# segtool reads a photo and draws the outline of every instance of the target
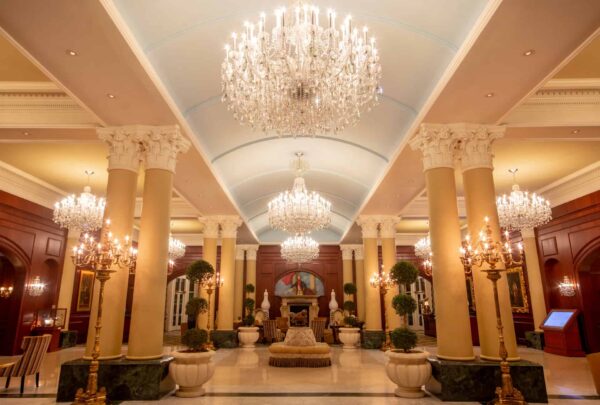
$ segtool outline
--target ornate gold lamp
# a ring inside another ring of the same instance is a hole
[[[497,282],[501,277],[501,272],[506,271],[506,268],[522,264],[522,248],[519,243],[518,261],[514,259],[508,231],[504,235],[504,243],[493,240],[492,233],[488,217],[486,217],[484,227],[479,234],[479,239],[475,246],[472,245],[469,236],[463,241],[460,250],[460,257],[466,274],[471,274],[473,265],[479,267],[487,264],[488,268],[479,269],[487,274],[487,278],[491,280],[493,284],[494,299],[499,341],[499,353],[501,360],[500,365],[502,376],[502,387],[496,387],[496,398],[489,403],[496,404],[526,404],[523,395],[513,386],[509,364],[507,360],[508,354],[504,343],[503,328],[499,303]],[[505,268],[496,268],[501,264]]]
[[[385,296],[387,292],[394,284],[389,275],[389,274],[384,271],[379,272],[381,273],[374,272],[370,278],[369,284],[374,288],[379,288],[379,292],[383,297],[384,304],[385,302]],[[385,334],[385,342],[381,350],[384,351],[389,349],[391,345],[389,334],[389,325],[387,313],[387,307],[388,306],[384,305]]]
[[[224,279],[218,271],[213,276],[206,280],[201,282],[201,287],[205,288],[208,296],[207,321],[207,331],[211,331],[211,326],[210,322],[211,314],[210,306],[211,298],[212,293],[218,288],[222,287],[224,284]]]
[[[93,269],[96,278],[100,283],[96,324],[95,329],[95,338],[90,365],[86,390],[80,387],[77,391],[74,404],[105,404],[107,400],[105,387],[98,388],[98,377],[100,349],[100,331],[102,327],[102,307],[105,284],[110,278],[115,266],[134,268],[136,260],[136,251],[130,245],[129,237],[126,236],[123,246],[110,232],[110,220],[106,220],[106,224],[100,241],[86,233],[80,245],[73,248],[72,259],[75,266]]]

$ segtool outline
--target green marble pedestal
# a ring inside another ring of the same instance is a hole
[[[211,341],[212,341],[215,348],[237,348],[238,344],[237,331],[235,330],[214,330],[210,332]]]
[[[138,400],[158,400],[175,389],[175,384],[168,374],[168,365],[174,359],[168,355],[160,359],[143,361],[120,359],[100,361],[98,388],[106,387],[108,400],[113,401]],[[89,366],[89,361],[80,359],[62,363],[56,402],[73,402],[77,388],[86,388]]]
[[[385,342],[385,332],[376,330],[362,330],[361,335],[362,348],[367,349],[380,349]]]
[[[443,401],[469,401],[484,402],[493,399],[495,395],[495,387],[501,385],[501,373],[498,363],[479,360],[464,362],[441,360],[430,357],[429,361],[432,366],[432,378],[426,385],[426,389],[437,396]],[[543,367],[539,364],[527,361],[510,362],[512,380],[515,387],[521,391],[527,402],[533,403],[538,402],[547,403],[548,401],[544,377]]]

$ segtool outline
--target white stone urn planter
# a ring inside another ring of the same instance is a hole
[[[215,368],[212,358],[215,351],[199,352],[188,352],[176,351],[171,353],[174,359],[169,366],[169,373],[175,382],[179,387],[174,394],[179,397],[196,397],[204,395],[205,391],[202,386],[213,376]]]
[[[356,349],[357,346],[360,340],[360,329],[355,327],[339,327],[339,339],[343,345],[343,349],[349,350]]]
[[[432,371],[430,363],[427,360],[430,354],[425,351],[412,350],[408,353],[390,350],[385,353],[388,358],[388,362],[386,365],[386,372],[388,376],[398,387],[395,391],[396,396],[408,398],[419,398],[424,396],[424,392],[421,387],[426,384],[431,377]]]
[[[259,331],[258,333],[259,328],[254,326],[248,327],[240,326],[238,329],[238,338],[243,348],[251,349],[255,347],[255,343],[258,341],[259,335]]]

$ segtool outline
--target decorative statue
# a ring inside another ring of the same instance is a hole
[[[331,294],[331,298],[329,303],[329,307],[330,311],[334,311],[338,309],[339,306],[336,300],[336,295],[334,290],[332,288]]]
[[[268,297],[268,292],[265,288],[264,296],[263,300],[261,304],[261,309],[267,313],[269,313],[268,312],[270,308],[270,303]]]

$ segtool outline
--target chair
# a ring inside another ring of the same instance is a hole
[[[277,322],[277,328],[285,335],[286,331],[287,333],[289,322],[289,318],[287,317],[278,317],[276,318]]]
[[[283,340],[283,334],[277,327],[277,320],[273,319],[274,320],[263,320],[263,327],[264,339],[271,342],[276,341],[274,342],[279,342]]]
[[[16,362],[0,365],[0,377],[7,377],[5,388],[9,388],[11,377],[21,377],[20,393],[23,395],[25,379],[26,376],[35,374],[36,378],[36,387],[39,387],[39,372],[41,365],[50,343],[52,336],[48,333],[41,336],[28,336],[24,337],[21,347],[23,354]]]
[[[328,318],[322,318],[321,317],[311,320],[310,325],[311,329],[312,329],[315,336],[315,338],[317,342],[321,342],[324,336],[324,332],[327,319]]]

